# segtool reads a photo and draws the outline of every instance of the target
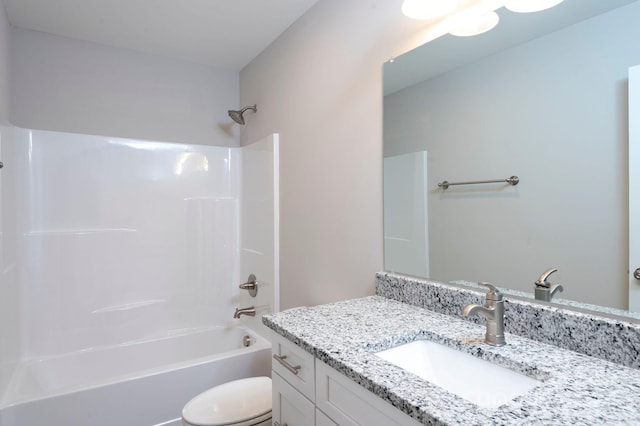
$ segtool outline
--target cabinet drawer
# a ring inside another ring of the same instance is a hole
[[[272,394],[272,417],[274,425],[287,426],[309,426],[315,424],[315,408],[313,404],[299,392],[295,389],[277,373],[273,373],[272,378],[273,393]]]
[[[270,339],[272,342],[272,369],[293,386],[313,402],[315,399],[315,381],[314,358],[315,357],[284,338],[273,333]]]
[[[403,413],[388,403],[322,362],[317,360],[316,367],[316,407],[318,408],[337,424],[341,426],[416,426],[421,425],[418,421]]]

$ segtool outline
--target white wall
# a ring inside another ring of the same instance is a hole
[[[552,267],[560,269],[552,281],[564,283],[565,291],[559,297],[626,309],[627,255],[627,84],[628,67],[640,63],[640,50],[636,47],[640,36],[640,3],[635,3],[447,73],[385,98],[385,139],[394,142],[385,145],[385,156],[429,149],[429,221],[431,256],[431,278],[443,280],[489,281],[499,286],[533,291],[533,283],[542,271]],[[434,185],[440,181],[504,178],[516,174],[522,182],[514,188],[479,187],[439,191]]]
[[[238,146],[238,127],[228,118],[226,110],[238,107],[238,72],[214,69],[206,66],[27,30],[12,28],[12,91],[11,120],[13,124],[22,127],[69,132],[220,146]]]
[[[281,258],[281,308],[321,303],[371,294],[374,290],[374,273],[383,269],[382,194],[382,62],[418,45],[424,40],[426,23],[408,19],[400,13],[401,1],[385,2],[370,0],[321,0],[241,72],[241,104],[258,104],[258,113],[249,115],[242,134],[242,142],[246,143],[274,132],[280,133],[281,161]]]

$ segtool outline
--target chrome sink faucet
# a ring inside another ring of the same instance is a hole
[[[251,306],[253,307],[244,308],[240,309],[236,308],[233,318],[238,319],[243,315],[251,316],[255,316],[256,312],[255,307]]]
[[[548,277],[553,273],[557,271],[557,268],[551,268],[542,273],[541,275],[535,283],[535,300],[550,301],[557,292],[563,292],[563,286],[559,284],[552,285],[548,280]]]
[[[503,297],[499,290],[490,283],[480,282],[479,284],[489,288],[486,297],[485,306],[474,304],[468,304],[462,310],[462,316],[469,316],[477,314],[486,317],[486,326],[485,343],[494,346],[502,346],[506,344],[504,334],[504,302]]]

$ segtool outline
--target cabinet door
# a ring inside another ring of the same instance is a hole
[[[334,422],[341,426],[420,426],[419,422],[405,414],[388,403],[322,362],[316,361],[316,406]]]
[[[283,379],[274,371],[272,375],[273,397],[272,413],[274,426],[315,426],[315,406],[304,396]]]
[[[315,413],[316,411],[316,418],[315,416],[316,426],[339,426],[328,417],[320,410],[316,408]]]

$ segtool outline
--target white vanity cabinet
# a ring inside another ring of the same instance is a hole
[[[316,360],[316,407],[330,418],[337,426],[417,426],[422,424],[408,416],[377,396],[363,388],[352,380],[322,362]]]
[[[417,426],[421,424],[395,408],[385,401],[360,386],[348,378],[284,338],[272,332],[269,337],[272,343],[273,426]]]
[[[320,410],[317,408],[315,409],[316,415],[316,419],[315,417],[316,422],[315,425],[318,426],[337,426],[337,423],[336,423]]]
[[[271,333],[270,338],[272,345],[272,381],[273,385],[272,394],[272,417],[274,426],[309,426],[315,424],[315,370],[314,366],[315,360],[313,356],[275,333]]]
[[[272,377],[272,399],[273,403],[272,410],[272,420],[274,426],[305,426],[314,424],[315,410],[313,403],[306,398],[299,392],[282,378],[278,373],[273,372]]]

